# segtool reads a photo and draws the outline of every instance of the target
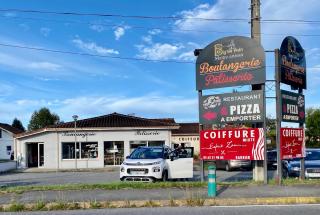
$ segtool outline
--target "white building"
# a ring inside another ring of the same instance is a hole
[[[1,123],[0,124],[0,157],[1,161],[3,159],[5,160],[10,159],[11,154],[13,151],[13,146],[14,140],[13,136],[16,134],[21,133],[21,131],[7,124]]]
[[[146,146],[171,145],[171,130],[179,128],[179,125],[175,123],[173,119],[148,119],[115,113],[112,114],[60,124],[35,131],[22,133],[17,135],[15,141],[15,154],[18,161],[18,165],[23,168],[32,167],[40,167],[50,169],[96,168],[101,168],[107,165],[119,165],[130,152],[139,146]]]
[[[179,123],[180,126],[179,129],[175,130],[172,131],[172,143],[177,144],[185,143],[185,146],[188,147],[193,147],[194,149],[194,153],[195,155],[199,155],[200,153],[200,149],[199,130],[199,123]]]

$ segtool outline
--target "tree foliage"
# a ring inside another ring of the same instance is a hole
[[[51,113],[49,109],[45,107],[44,107],[39,110],[40,111],[35,111],[32,115],[28,126],[28,130],[30,131],[42,128],[59,123],[60,118],[59,117],[57,114],[53,113]]]
[[[307,112],[306,117],[306,134],[307,146],[315,147],[315,146],[319,147],[320,145],[320,109],[310,108],[305,112]]]
[[[15,117],[12,123],[12,127],[16,128],[24,132],[25,130],[25,129],[21,121],[16,118]]]

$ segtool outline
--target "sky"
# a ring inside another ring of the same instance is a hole
[[[222,37],[238,35],[250,37],[250,20],[249,0],[166,0],[158,1],[136,0],[104,0],[53,0],[49,1],[33,0],[23,1],[19,0],[1,1],[0,15],[0,122],[10,124],[16,116],[26,127],[33,112],[43,107],[47,107],[53,112],[59,115],[62,121],[72,121],[72,116],[76,114],[81,119],[103,115],[115,112],[149,118],[173,118],[178,122],[198,122],[198,94],[195,87],[195,58],[193,54],[194,49],[201,48]],[[319,86],[320,82],[320,15],[318,11],[320,4],[318,0],[272,0],[261,0],[261,19],[293,20],[308,20],[319,21],[314,23],[261,22],[262,46],[269,51],[279,48],[283,39],[287,36],[294,36],[306,51],[307,73],[306,107],[320,108]],[[274,57],[272,52],[266,53],[267,77],[270,80],[274,78]],[[21,10],[84,13],[89,15],[61,15],[57,14],[22,12]],[[275,99],[267,99],[267,116],[275,116]],[[227,19],[231,18],[248,20],[232,22],[218,21],[204,21],[196,18]],[[210,90],[203,94],[232,92],[232,88]],[[274,96],[274,85],[271,81],[267,86],[269,97]],[[79,54],[71,54],[41,51],[41,49],[57,50]],[[239,91],[251,90],[248,86],[233,87]],[[118,16],[100,16],[96,14],[109,14]],[[34,48],[38,50],[25,49],[20,46]],[[288,86],[282,85],[281,89],[289,89]],[[142,17],[163,17],[150,19]],[[174,19],[165,17],[179,17]],[[21,47],[8,47],[7,45]]]

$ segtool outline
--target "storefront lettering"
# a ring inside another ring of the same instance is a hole
[[[230,106],[230,114],[233,115],[238,114],[236,115],[243,114],[253,114],[260,113],[260,109],[259,104],[247,104],[243,105],[236,105]]]
[[[158,131],[138,131],[137,130],[136,135],[143,136],[149,136],[150,135],[155,136],[160,134],[160,132]]]
[[[217,72],[226,71],[231,71],[234,73],[235,73],[244,69],[250,69],[260,67],[262,62],[258,59],[252,58],[251,60],[247,60],[238,62],[225,63],[222,59],[218,65],[211,65],[207,62],[201,63],[200,66],[200,74],[204,74]]]
[[[66,132],[62,133],[62,136],[75,136],[84,138],[88,136],[95,136],[96,134],[97,133],[89,132]]]

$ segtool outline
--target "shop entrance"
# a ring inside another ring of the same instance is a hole
[[[40,167],[44,166],[44,144],[42,143],[28,143],[27,146],[27,165],[29,168],[36,167]]]
[[[119,165],[123,162],[124,158],[124,142],[122,141],[105,141],[104,144],[104,165]]]

